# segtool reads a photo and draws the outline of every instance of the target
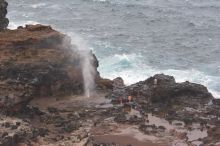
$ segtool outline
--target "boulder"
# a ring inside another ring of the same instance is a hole
[[[107,89],[112,90],[113,88],[113,81],[109,79],[103,79],[101,78],[97,80],[97,89],[104,90],[109,90]]]
[[[161,74],[159,75],[154,75],[156,76],[150,78],[143,83],[148,85],[146,86],[149,86],[151,90],[149,90],[151,96],[150,98],[152,102],[171,102],[177,100],[181,101],[183,103],[188,103],[190,104],[198,102],[202,104],[202,103],[205,104],[209,102],[213,97],[212,97],[211,93],[209,93],[206,87],[202,85],[194,83],[191,83],[187,81],[182,83],[176,83],[174,77],[168,76]],[[152,80],[154,80],[152,79],[157,80],[157,85],[153,85]]]
[[[25,27],[20,27],[15,30],[7,30],[0,32],[0,107],[12,111],[16,111],[28,103],[32,98],[42,96],[49,96],[78,94],[83,91],[83,81],[81,63],[81,59],[79,49],[72,45],[69,37],[54,30],[50,26],[36,25],[28,25]],[[100,78],[97,70],[98,62],[93,53],[90,54],[94,59],[93,65],[95,70],[95,78],[98,82]]]

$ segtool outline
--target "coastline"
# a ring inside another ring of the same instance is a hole
[[[80,64],[81,58],[77,51],[73,49],[71,42],[65,35],[54,30],[50,26],[36,25],[28,25],[25,27],[20,27],[16,30],[7,30],[0,32],[1,74],[0,94],[1,100],[1,117],[0,132],[1,136],[0,145],[5,146],[15,144],[24,146],[41,145],[87,146],[91,145],[95,146],[116,144],[136,146],[150,144],[157,146],[168,145],[199,145],[203,144],[208,145],[219,145],[220,127],[219,128],[220,106],[220,100],[214,98],[205,86],[196,83],[186,82],[178,83],[173,76],[158,74],[151,77],[143,81],[128,86],[124,85],[123,79],[119,77],[113,80],[103,79],[99,74],[97,70],[99,63],[95,56],[91,53],[94,58],[93,66],[96,72],[95,76],[96,92],[92,97],[88,98],[83,95],[83,86],[82,69]]]

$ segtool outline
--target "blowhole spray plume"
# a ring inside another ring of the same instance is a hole
[[[94,59],[91,52],[87,50],[85,51],[83,51],[82,58],[82,69],[84,84],[84,88],[85,94],[88,98],[89,97],[93,94],[94,94],[94,88],[95,84],[94,80],[95,70],[93,65]]]
[[[91,97],[95,92],[95,75],[94,58],[91,49],[88,47],[86,41],[85,41],[77,35],[73,34],[72,36],[71,34],[72,42],[70,42],[74,45],[79,52],[81,64],[80,63],[82,70],[83,79],[84,85],[84,93],[86,97]]]

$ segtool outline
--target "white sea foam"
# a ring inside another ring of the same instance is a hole
[[[74,49],[78,49],[80,54],[81,60],[82,72],[84,83],[84,89],[85,95],[86,97],[90,97],[94,95],[95,89],[95,69],[93,64],[94,60],[94,59],[91,53],[91,48],[89,47],[88,46],[86,41],[84,40],[78,35],[74,33],[69,33],[67,34],[71,36],[71,42],[76,48]]]
[[[12,29],[17,29],[18,26],[24,26],[28,24],[34,24],[32,25],[38,24],[40,23],[33,21],[17,22],[14,22],[10,21],[8,28],[14,30]]]
[[[215,90],[219,83],[220,77],[212,76],[210,76],[202,72],[195,69],[182,70],[170,69],[164,69],[162,70],[145,64],[141,63],[142,57],[141,55],[131,54],[121,54],[123,55],[116,54],[118,55],[110,56],[102,60],[100,60],[100,65],[99,70],[101,74],[101,76],[108,78],[113,79],[119,76],[123,78],[125,82],[125,84],[129,85],[146,79],[153,75],[163,73],[165,74],[174,76],[177,82],[181,82],[188,81],[197,83],[205,85],[213,95],[214,97],[219,98],[220,98],[220,92]]]
[[[56,4],[49,5],[46,3],[38,3],[30,5],[30,7],[35,9],[39,8],[43,8],[56,9],[60,9],[60,5]]]
[[[220,92],[218,91],[216,91],[211,89],[209,90],[215,98],[219,98],[220,100]]]
[[[54,4],[49,6],[46,8],[56,9],[57,10],[61,9],[60,5],[56,4]]]
[[[38,4],[33,4],[29,6],[36,9],[37,8],[39,8],[47,5],[46,4],[46,3],[36,3]]]
[[[99,2],[106,2],[108,0],[94,0],[92,1]]]

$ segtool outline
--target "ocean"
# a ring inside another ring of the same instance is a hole
[[[41,23],[50,25],[56,29],[71,36],[73,43],[85,43],[88,48],[93,50],[99,61],[100,65],[98,69],[102,77],[108,78],[112,79],[121,75],[127,85],[146,79],[151,76],[158,73],[162,73],[175,76],[177,82],[189,81],[206,85],[215,98],[220,98],[220,12],[220,0],[123,0],[35,0],[7,0],[9,4],[7,17],[9,18],[10,22],[9,28],[13,29],[20,25]]]

